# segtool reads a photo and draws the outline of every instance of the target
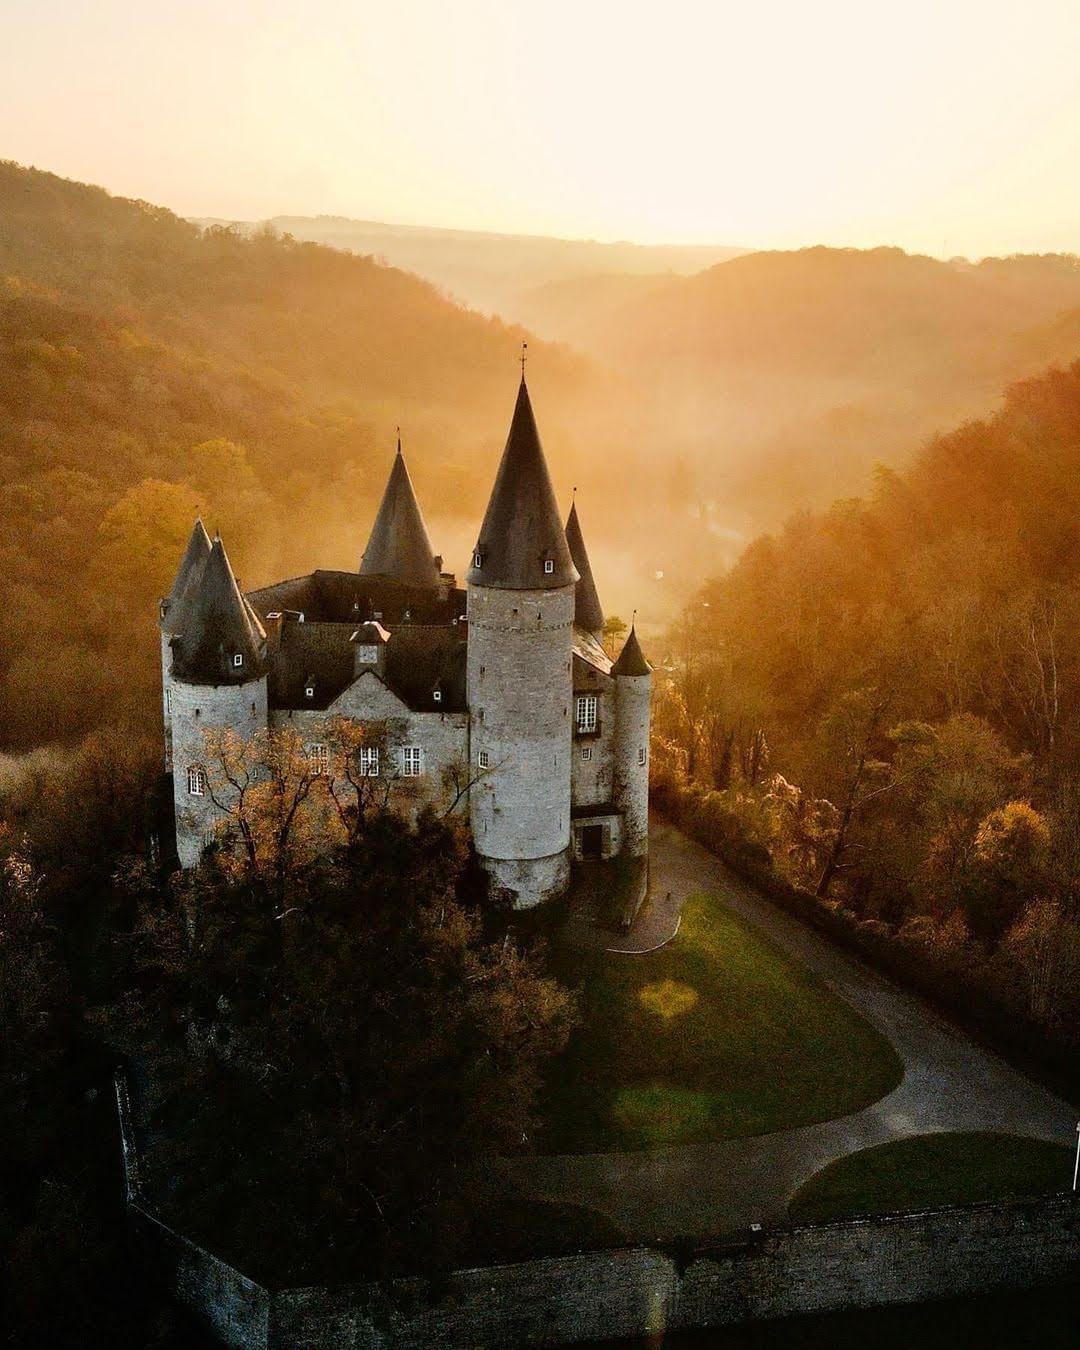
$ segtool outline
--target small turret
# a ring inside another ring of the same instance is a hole
[[[648,851],[649,745],[651,710],[652,671],[643,653],[633,625],[611,673],[616,682],[616,726],[614,742],[614,800],[623,816],[624,852],[633,857],[645,857]]]
[[[361,576],[385,576],[410,585],[435,588],[439,582],[439,569],[404,458],[399,437],[393,467],[359,569]]]
[[[599,638],[603,630],[604,618],[579,520],[575,501],[572,505],[565,531],[570,554],[579,576],[575,591],[575,624]]]

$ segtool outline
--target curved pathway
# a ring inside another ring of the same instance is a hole
[[[1075,1138],[1077,1110],[956,1030],[922,1002],[836,947],[732,875],[723,864],[670,825],[654,820],[650,835],[652,895],[665,897],[658,923],[642,911],[651,935],[671,923],[671,911],[702,889],[720,896],[731,909],[808,967],[890,1039],[904,1065],[903,1079],[895,1090],[863,1111],[829,1121],[774,1134],[645,1152],[533,1157],[508,1164],[516,1178],[541,1198],[587,1206],[606,1213],[630,1240],[721,1237],[745,1231],[752,1223],[770,1227],[784,1221],[789,1200],[805,1181],[828,1163],[851,1152],[904,1137],[938,1131],[998,1131],[1070,1144]],[[627,960],[637,943],[627,942]]]

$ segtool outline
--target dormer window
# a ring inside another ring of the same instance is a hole
[[[483,556],[480,551],[476,551],[473,556],[473,564],[474,568],[479,569],[482,567],[483,561]]]
[[[432,695],[434,702],[441,703],[442,699],[442,690],[438,688],[434,690]]]
[[[304,692],[305,698],[309,699],[313,699],[315,694],[314,686],[309,685],[305,687]]]
[[[552,575],[554,572],[554,561],[551,559],[544,559],[544,571],[546,575]]]
[[[243,667],[244,659],[242,653],[235,653],[232,658],[232,664],[234,668],[239,669]]]

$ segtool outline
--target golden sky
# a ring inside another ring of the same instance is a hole
[[[891,243],[936,254],[1080,250],[1080,0],[783,0],[706,3],[659,0],[309,0],[0,0],[0,155],[170,206],[181,214],[246,218],[321,212],[392,221],[614,239],[776,246]]]

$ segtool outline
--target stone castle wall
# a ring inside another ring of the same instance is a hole
[[[714,1328],[820,1312],[858,1309],[1061,1283],[1080,1275],[1080,1203],[1071,1195],[887,1216],[752,1234],[744,1244],[680,1255],[664,1249],[627,1248],[455,1272],[437,1281],[417,1278],[336,1288],[265,1290],[135,1208],[140,1237],[154,1248],[174,1296],[209,1325],[226,1345],[251,1350],[500,1350],[510,1346],[552,1346],[654,1335],[666,1329]]]
[[[467,688],[472,727],[470,751],[476,773],[481,751],[488,756],[488,767],[471,794],[470,814],[475,847],[496,885],[513,890],[519,907],[533,905],[564,888],[569,874],[572,730],[572,642],[575,597],[573,586],[547,591],[513,591],[471,586],[468,593]]]

